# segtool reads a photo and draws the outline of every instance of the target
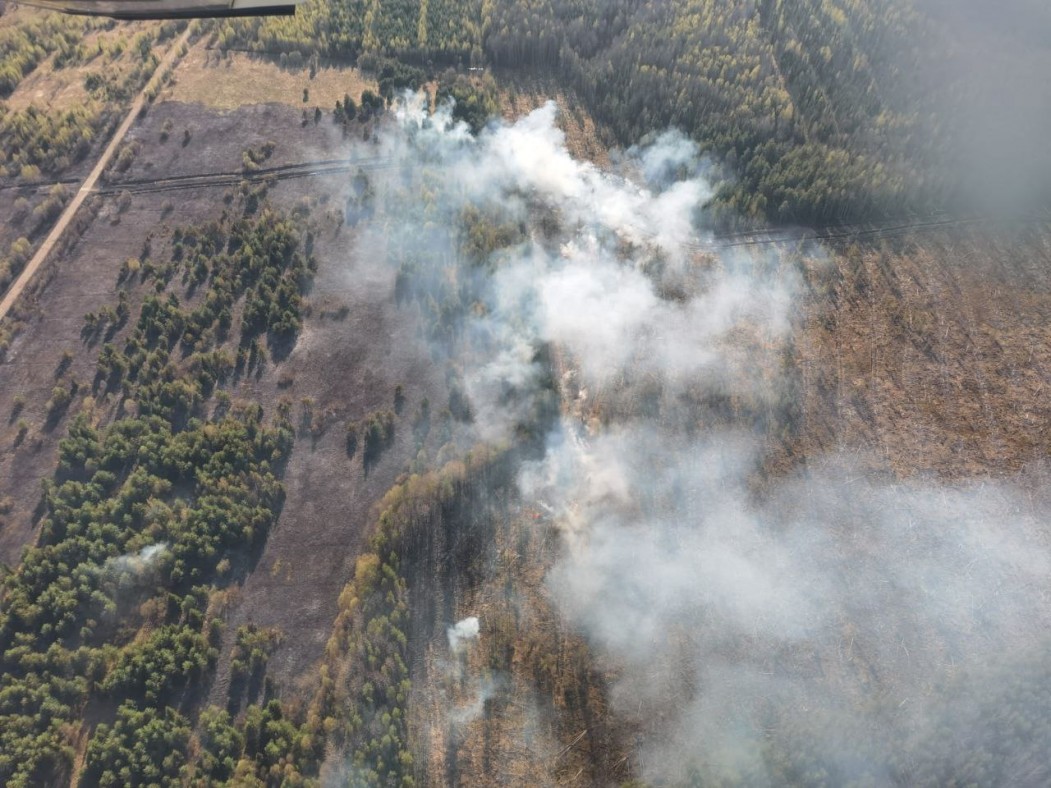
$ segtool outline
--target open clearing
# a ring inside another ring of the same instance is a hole
[[[208,48],[204,42],[198,42],[183,59],[175,73],[175,82],[162,93],[163,100],[187,102],[200,102],[217,109],[235,109],[249,105],[276,102],[312,111],[316,106],[330,113],[338,100],[349,94],[357,102],[365,89],[378,90],[376,82],[364,75],[357,68],[332,65],[320,65],[313,79],[303,68],[284,68],[275,57],[237,52],[224,53]],[[304,90],[308,91],[308,101],[303,100]]]

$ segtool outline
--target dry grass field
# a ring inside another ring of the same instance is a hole
[[[321,65],[312,79],[305,69],[285,69],[273,57],[236,52],[222,52],[210,49],[203,42],[192,48],[175,72],[175,82],[161,95],[164,100],[187,102],[200,102],[210,107],[223,110],[235,109],[249,105],[275,102],[313,111],[316,106],[330,113],[336,102],[349,95],[358,102],[364,89],[377,90],[376,82],[355,68]],[[304,91],[308,91],[308,99],[304,102]]]

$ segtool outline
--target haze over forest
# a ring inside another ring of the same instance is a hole
[[[7,4],[0,11],[0,285],[11,298],[0,310],[0,783],[6,785],[403,785],[1047,785],[1051,780],[1049,426],[1051,369],[1051,90],[1051,11],[1038,0],[524,0],[308,0],[292,18],[128,23],[67,17]]]

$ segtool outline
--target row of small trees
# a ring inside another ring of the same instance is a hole
[[[13,92],[21,80],[30,73],[46,58],[56,52],[60,53],[59,65],[73,66],[81,62],[72,54],[90,27],[98,25],[85,20],[58,15],[42,15],[20,21],[18,25],[7,25],[0,29],[0,98],[5,98]]]
[[[450,462],[437,471],[412,476],[391,489],[384,497],[368,551],[358,558],[353,579],[339,596],[339,612],[327,648],[320,686],[307,719],[318,729],[326,731],[352,767],[350,785],[412,786],[416,783],[417,771],[409,740],[408,700],[411,691],[409,634],[412,630],[408,579],[404,570],[404,556],[417,550],[427,531],[435,530],[444,516],[471,501],[472,479],[482,478],[506,456],[480,447],[463,461]]]

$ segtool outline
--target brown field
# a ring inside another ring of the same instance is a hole
[[[164,100],[187,102],[199,101],[210,107],[225,110],[272,102],[313,111],[316,106],[331,113],[336,101],[348,94],[357,102],[365,89],[377,90],[376,82],[355,68],[321,64],[313,78],[302,68],[282,68],[277,59],[270,56],[212,50],[202,41],[190,50],[176,71],[174,83],[162,94]],[[303,102],[304,89],[309,90],[309,101]]]
[[[1044,427],[1051,416],[1047,393],[1051,377],[1051,231],[1046,225],[1029,223],[1007,228],[984,224],[943,233],[920,235],[870,247],[840,250],[824,273],[818,273],[798,342],[798,369],[803,381],[803,422],[799,448],[806,458],[839,449],[862,452],[896,475],[931,474],[952,478],[1005,475],[1044,461],[1051,449],[1051,436]]]

